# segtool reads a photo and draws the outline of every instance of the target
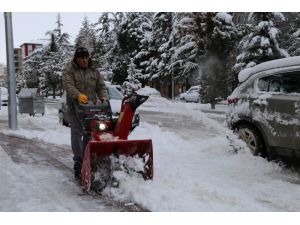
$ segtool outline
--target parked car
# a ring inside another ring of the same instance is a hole
[[[117,88],[112,85],[108,85],[106,84],[110,102],[113,114],[113,116],[115,115],[116,117],[119,112],[120,112],[122,99],[123,99],[123,95]],[[62,125],[67,126],[69,126],[69,119],[67,111],[66,97],[66,93],[65,92],[61,98],[60,97],[58,111],[59,117],[59,121]],[[139,118],[139,113],[140,112],[136,111],[133,120],[132,126],[132,130],[137,126],[139,125],[140,117]]]
[[[137,91],[138,94],[149,96],[157,97],[161,97],[161,93],[156,89],[148,86],[144,86],[146,87],[141,88],[138,90]]]
[[[180,94],[179,99],[180,97],[180,100],[187,102],[200,102],[201,99],[200,96],[201,87],[198,85],[196,86],[191,86],[189,90],[185,92]]]
[[[6,106],[8,105],[8,89],[4,87],[0,87],[0,95],[1,105]]]
[[[266,62],[240,72],[239,77],[240,84],[228,98],[229,109],[226,120],[229,127],[237,131],[241,139],[245,141],[254,155],[271,156],[275,156],[300,157],[300,57],[291,57],[267,62]]]

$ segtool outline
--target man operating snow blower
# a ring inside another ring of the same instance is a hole
[[[64,88],[67,94],[67,98],[68,112],[70,120],[71,134],[71,147],[73,152],[74,168],[74,174],[76,179],[80,179],[82,163],[84,151],[87,140],[83,140],[83,128],[80,120],[76,115],[75,109],[75,105],[79,103],[83,104],[87,104],[89,100],[95,100],[108,101],[108,96],[106,86],[103,78],[100,74],[98,70],[92,66],[92,63],[87,49],[83,47],[78,47],[75,52],[74,57],[65,67],[63,73],[63,80]]]
[[[117,187],[119,183],[120,174],[136,176],[140,177],[146,180],[153,178],[153,158],[152,139],[140,140],[128,140],[128,136],[132,130],[132,123],[136,109],[148,99],[148,96],[144,96],[133,93],[129,96],[124,97],[120,106],[120,112],[113,116],[108,98],[107,91],[103,78],[96,69],[91,66],[91,62],[89,58],[89,51],[85,48],[81,47],[76,49],[74,58],[65,68],[63,74],[64,87],[67,94],[67,101],[71,130],[71,145],[74,156],[74,170],[75,178],[80,178],[82,187],[84,192],[88,192],[92,190],[100,194],[105,187]]]

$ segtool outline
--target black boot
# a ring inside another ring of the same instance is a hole
[[[81,172],[82,164],[79,162],[75,161],[74,166],[74,173],[75,179],[80,179],[81,177]]]

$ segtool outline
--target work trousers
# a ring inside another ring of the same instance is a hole
[[[73,158],[74,162],[77,162],[82,163],[84,151],[83,147],[83,129],[80,121],[78,117],[73,113],[69,113],[69,117],[71,130],[71,146],[73,153]]]

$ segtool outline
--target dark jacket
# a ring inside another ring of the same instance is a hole
[[[93,67],[89,62],[89,67],[85,69],[81,69],[75,62],[73,59],[71,62],[66,65],[63,71],[63,80],[64,88],[67,94],[67,98],[68,110],[70,112],[74,112],[72,104],[77,101],[79,94],[83,94],[87,95],[90,100],[95,99],[99,99],[108,100],[108,96],[106,86],[103,78],[100,74],[98,70]]]

